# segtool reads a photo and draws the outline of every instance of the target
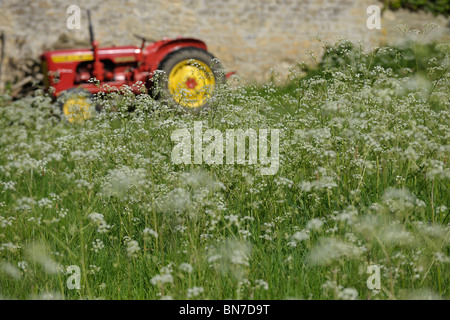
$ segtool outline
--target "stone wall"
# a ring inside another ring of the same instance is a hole
[[[321,45],[316,38],[332,43],[341,38],[363,41],[368,47],[398,41],[405,37],[395,28],[398,24],[405,23],[412,28],[421,28],[425,23],[432,22],[440,26],[439,30],[428,36],[428,40],[449,38],[449,21],[442,16],[436,17],[426,13],[414,13],[404,10],[394,12],[386,11],[382,14],[381,30],[369,30],[366,25],[367,16],[366,9],[370,4],[382,5],[376,0],[157,0],[0,0],[0,30],[6,33],[6,58],[3,64],[2,80],[10,79],[9,63],[15,59],[26,57],[38,57],[43,50],[53,47],[60,37],[68,39],[72,45],[87,45],[88,31],[85,9],[91,9],[96,35],[101,45],[109,45],[140,44],[133,36],[133,32],[155,39],[163,37],[190,36],[204,40],[213,54],[222,61],[227,70],[234,70],[246,80],[263,80],[273,66],[283,75],[289,66],[301,60],[309,61],[305,52],[312,50],[319,56],[321,52]],[[66,26],[67,6],[77,4],[82,10],[81,30],[68,30]]]

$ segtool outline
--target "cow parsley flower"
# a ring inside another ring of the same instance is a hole
[[[187,297],[190,298],[195,297],[199,295],[204,292],[204,288],[200,287],[192,287],[194,288],[189,288],[187,291]]]
[[[172,283],[173,281],[173,276],[170,274],[162,274],[154,276],[151,280],[151,283],[154,285],[160,285],[168,283]]]
[[[141,249],[138,242],[135,240],[134,240],[127,236],[125,236],[124,239],[125,245],[126,243],[126,248],[128,257],[136,257],[138,252],[141,250]]]
[[[143,231],[144,236],[151,236],[155,238],[158,238],[158,233],[154,230],[150,228],[145,228]]]
[[[191,265],[187,263],[181,263],[178,268],[182,271],[189,273],[190,273],[194,270],[193,269],[192,265]]]

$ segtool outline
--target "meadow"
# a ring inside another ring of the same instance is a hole
[[[155,100],[145,94],[134,96],[129,89],[96,97],[104,108],[96,117],[80,124],[66,121],[47,93],[39,90],[33,95],[13,102],[5,93],[0,99],[0,298],[20,299],[448,299],[450,272],[449,170],[450,138],[450,44],[423,45],[406,41],[403,47],[383,47],[367,52],[346,40],[329,47],[315,69],[310,69],[303,63],[293,66],[288,79],[280,79],[275,71],[265,85],[248,84],[235,75],[217,90],[208,109],[200,114],[186,113],[163,100]],[[170,137],[175,130],[185,128],[192,131],[195,121],[202,121],[203,129],[280,129],[279,168],[275,175],[261,175],[261,164],[174,164],[170,157],[175,144]],[[80,290],[67,287],[68,266],[78,266],[80,271]],[[380,288],[367,286],[371,265],[380,269]]]

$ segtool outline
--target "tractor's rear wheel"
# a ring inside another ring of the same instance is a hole
[[[165,77],[156,81],[161,87],[162,95],[166,97],[170,97],[175,103],[191,111],[198,111],[208,106],[208,102],[213,95],[218,85],[225,80],[221,65],[218,61],[214,61],[214,56],[206,51],[196,48],[191,47],[178,50],[169,54],[161,63],[158,69],[165,72]]]
[[[81,123],[91,118],[95,115],[96,111],[95,105],[92,99],[92,94],[86,90],[80,89],[70,89],[61,93],[57,100],[57,102],[61,109],[63,116],[68,121],[72,123]]]

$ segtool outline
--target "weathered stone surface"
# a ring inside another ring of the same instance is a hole
[[[286,75],[289,64],[302,60],[309,62],[306,52],[312,49],[319,57],[322,49],[319,41],[313,40],[317,37],[332,44],[339,38],[346,38],[352,40],[362,40],[365,45],[372,47],[384,43],[393,43],[405,37],[395,28],[398,24],[405,23],[411,28],[422,28],[425,23],[432,22],[440,26],[440,30],[428,36],[429,40],[440,38],[450,39],[447,19],[441,16],[437,17],[426,13],[412,13],[405,10],[384,12],[381,22],[382,30],[369,30],[366,26],[367,15],[366,10],[369,5],[382,3],[375,0],[300,0],[154,0],[150,1],[130,0],[106,0],[102,1],[82,0],[0,0],[0,29],[6,33],[6,58],[4,62],[2,80],[10,80],[7,61],[21,57],[38,57],[43,50],[52,48],[61,36],[66,37],[76,46],[88,40],[86,9],[91,9],[97,37],[102,45],[111,45],[140,44],[133,36],[134,32],[157,40],[162,37],[188,36],[202,39],[208,44],[210,51],[220,59],[228,70],[235,70],[246,80],[264,80],[272,67],[279,67],[280,76]],[[66,26],[68,5],[78,5],[82,11],[82,30],[68,30]]]

